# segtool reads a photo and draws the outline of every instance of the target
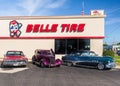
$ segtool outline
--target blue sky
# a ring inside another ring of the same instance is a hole
[[[82,2],[83,0],[0,0],[0,16],[55,16],[62,15],[60,16],[69,15],[81,15],[82,6]],[[110,44],[120,42],[120,0],[84,0],[85,3],[84,6],[85,4],[84,11],[85,9],[85,14],[88,15],[90,14],[90,10],[95,10],[97,9],[104,10],[106,15],[105,22],[105,37],[104,42],[106,42]]]

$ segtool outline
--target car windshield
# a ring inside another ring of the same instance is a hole
[[[8,51],[6,55],[24,55],[23,52],[19,51]]]
[[[94,52],[90,52],[90,56],[96,56],[96,53]]]
[[[52,55],[52,53],[48,50],[49,51],[45,50],[47,51],[42,51],[42,54],[47,55]]]
[[[96,56],[95,52],[91,51],[78,51],[71,54],[73,54],[83,56]]]
[[[87,51],[83,51],[81,54],[81,56],[89,56],[89,52]]]

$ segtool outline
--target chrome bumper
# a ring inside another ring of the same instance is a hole
[[[116,63],[114,62],[110,62],[112,63],[109,63],[105,65],[107,69],[108,68],[115,68],[116,67]]]
[[[25,61],[5,61],[1,64],[4,66],[26,66],[27,64],[27,62]]]

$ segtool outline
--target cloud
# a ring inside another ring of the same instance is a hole
[[[10,0],[6,1],[8,0],[0,0],[0,3],[2,3],[0,6],[0,16],[42,16],[40,15],[44,16],[42,15],[46,16],[50,15],[54,15],[56,14],[56,10],[55,12],[56,8],[58,10],[66,6],[65,4],[67,3],[65,2],[69,0],[16,0],[13,2],[8,1]]]
[[[52,2],[49,4],[48,4],[46,8],[57,8],[63,5],[66,1],[67,0],[56,0],[56,2]]]
[[[19,0],[18,4],[17,5],[21,8],[29,14],[27,15],[32,15],[32,13],[34,13],[39,6],[39,4],[43,1],[41,0]]]
[[[116,9],[111,10],[106,13],[107,15],[108,13],[108,15],[120,10],[120,8],[116,8]]]
[[[110,25],[120,23],[120,18],[110,18],[108,19],[107,19],[105,23],[106,25]]]
[[[106,11],[107,16],[106,21],[106,25],[117,24],[115,23],[120,23],[120,18],[119,14],[120,12],[120,8],[116,8],[114,9],[110,9]]]
[[[18,9],[7,9],[5,10],[1,10],[0,12],[0,16],[24,16],[23,12],[21,11],[16,10]]]
[[[34,14],[35,16],[36,14],[34,13],[40,14],[38,15],[42,15],[46,14],[44,15],[48,14],[49,16],[49,13],[48,12],[52,9],[58,8],[65,4],[66,0],[19,0],[18,5],[17,3],[18,7],[22,8],[22,9],[25,13],[26,11],[29,16],[30,16]]]

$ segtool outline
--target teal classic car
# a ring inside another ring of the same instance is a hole
[[[70,54],[63,56],[62,59],[63,63],[64,63],[68,66],[80,66],[95,67],[99,69],[99,70],[110,69],[115,67],[116,66],[115,62],[113,58],[108,56],[100,56],[96,55],[96,53],[92,51],[84,50],[79,50],[77,51],[76,51]]]

